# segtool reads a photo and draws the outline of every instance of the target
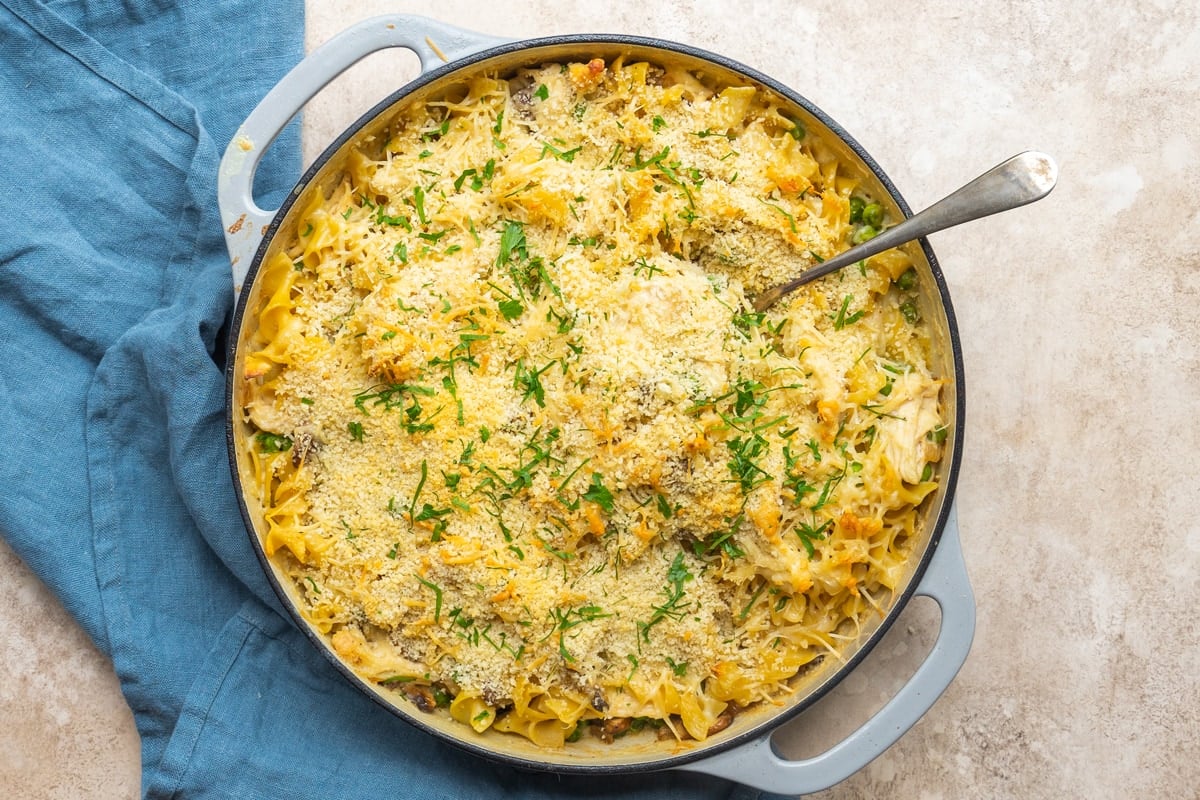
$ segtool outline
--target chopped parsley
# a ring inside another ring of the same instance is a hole
[[[667,584],[662,591],[666,598],[662,604],[653,606],[653,613],[648,621],[636,623],[642,641],[648,642],[651,629],[666,619],[679,620],[686,614],[690,604],[684,604],[685,584],[695,578],[684,562],[684,554],[681,550],[675,556],[667,571]]]
[[[263,431],[257,434],[255,438],[259,445],[260,452],[267,454],[274,454],[289,451],[293,445],[293,440],[289,437],[285,435],[275,434]]]
[[[595,503],[601,507],[605,512],[611,514],[614,509],[614,498],[611,492],[603,485],[603,475],[598,472],[593,472],[590,485],[581,497]]]
[[[435,599],[434,619],[436,623],[440,620],[440,616],[443,600],[443,590],[437,585],[427,580],[419,575],[414,575],[421,584],[434,592]]]
[[[516,299],[509,298],[498,303],[498,307],[502,315],[505,319],[510,321],[521,316],[525,309],[522,303]]]
[[[814,557],[815,553],[813,542],[819,540],[823,540],[828,532],[832,527],[832,520],[826,520],[819,526],[812,524],[800,522],[794,530],[801,543],[805,549],[809,558]]]
[[[515,260],[527,258],[527,244],[523,226],[520,222],[509,220],[505,224],[501,237],[500,248],[496,263],[496,267],[503,267]]]
[[[852,313],[848,314],[849,305],[853,299],[853,295],[848,294],[844,297],[838,312],[833,316],[834,330],[840,330],[857,322],[865,316],[865,310],[861,309]]]

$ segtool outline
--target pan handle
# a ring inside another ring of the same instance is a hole
[[[395,14],[379,16],[358,23],[332,38],[301,61],[264,97],[239,128],[224,153],[218,173],[218,201],[233,271],[235,296],[240,292],[243,281],[267,227],[278,210],[267,211],[260,208],[253,199],[253,181],[256,170],[267,148],[304,105],[329,83],[358,61],[379,50],[396,47],[408,48],[418,56],[422,75],[443,64],[502,43],[506,40],[468,31],[420,16]]]
[[[788,795],[807,794],[823,790],[840,782],[864,767],[893,744],[924,715],[950,684],[967,657],[975,632],[975,602],[962,554],[955,511],[952,507],[939,544],[915,593],[936,600],[941,610],[940,628],[934,647],[913,676],[886,705],[854,732],[822,754],[803,760],[783,759],[773,750],[770,734],[742,746],[678,768],[724,777],[761,790]]]

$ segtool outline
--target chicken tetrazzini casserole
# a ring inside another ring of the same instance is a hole
[[[868,618],[885,613],[901,580],[946,436],[939,379],[931,373],[929,330],[916,299],[918,279],[905,252],[892,250],[800,290],[766,313],[754,313],[748,297],[879,231],[888,222],[854,170],[759,86],[720,85],[683,69],[596,59],[470,79],[445,96],[408,106],[379,135],[357,144],[340,183],[303,199],[293,237],[264,265],[237,400],[248,426],[249,494],[262,507],[265,552],[291,580],[301,612],[358,675],[429,714],[447,713],[467,727],[515,733],[549,749],[653,726],[661,736],[704,741],[746,708],[786,697],[793,679],[822,659],[838,659]]]

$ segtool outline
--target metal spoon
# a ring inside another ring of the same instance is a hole
[[[1054,161],[1047,154],[1027,150],[994,167],[928,208],[879,234],[804,272],[795,279],[764,291],[752,303],[756,311],[763,312],[785,295],[801,286],[846,266],[907,242],[956,225],[1028,204],[1046,196],[1056,184],[1058,170]]]

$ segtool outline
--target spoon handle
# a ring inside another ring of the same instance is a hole
[[[1040,152],[1025,151],[999,164],[924,210],[868,240],[807,270],[795,279],[765,291],[753,303],[756,310],[761,312],[795,289],[839,269],[904,243],[956,225],[1022,206],[1045,197],[1053,188],[1057,179],[1057,166],[1050,157]]]

